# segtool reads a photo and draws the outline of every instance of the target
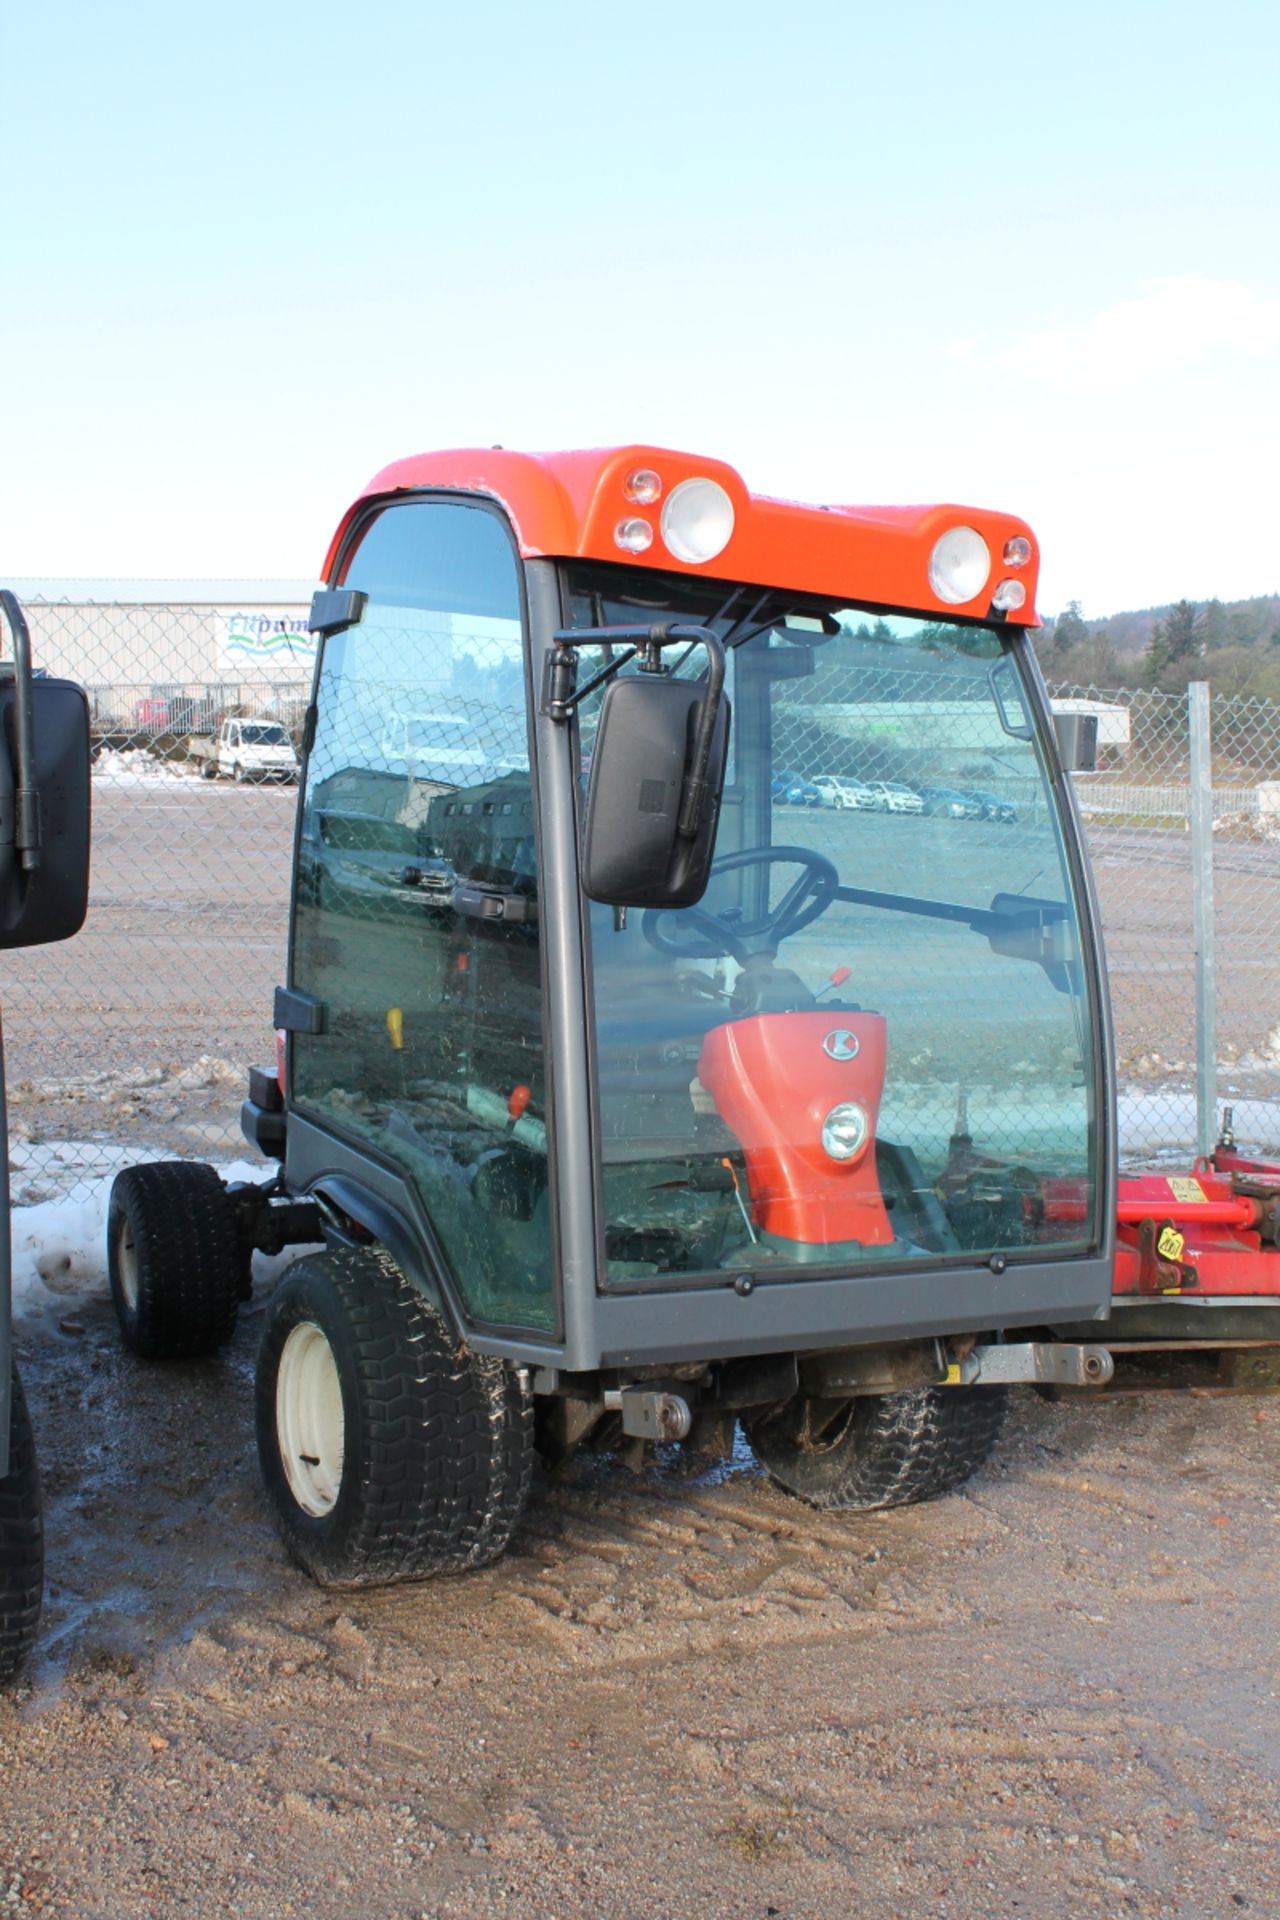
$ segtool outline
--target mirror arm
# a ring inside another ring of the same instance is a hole
[[[21,867],[28,871],[39,867],[41,832],[39,793],[33,784],[35,760],[32,702],[32,670],[29,632],[23,611],[15,595],[9,589],[0,589],[0,603],[13,636],[14,646],[15,722],[15,756],[16,766],[14,844],[19,854]]]
[[[552,720],[567,720],[575,707],[598,686],[612,677],[631,659],[639,656],[640,672],[662,673],[661,647],[675,642],[704,646],[708,655],[707,691],[701,703],[691,765],[681,798],[677,830],[684,839],[696,837],[705,804],[707,785],[706,776],[724,684],[725,656],[721,641],[709,628],[691,624],[662,622],[648,625],[556,630],[553,638],[556,646],[548,658],[543,708]],[[625,643],[627,648],[578,690],[574,686],[577,646]]]

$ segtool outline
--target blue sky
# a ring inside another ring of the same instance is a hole
[[[0,31],[6,78],[2,220],[7,268],[0,395],[0,569],[11,575],[312,576],[345,503],[390,458],[429,447],[495,442],[536,448],[648,440],[728,458],[755,491],[846,502],[956,498],[1025,512],[1045,546],[1041,607],[1080,598],[1088,615],[1177,598],[1280,591],[1280,152],[1275,101],[1280,9],[1259,3],[1008,6],[809,4],[403,4],[92,5],[47,0]]]

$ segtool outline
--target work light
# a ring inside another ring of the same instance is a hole
[[[709,478],[692,478],[676,486],[662,508],[660,522],[663,541],[677,559],[690,564],[705,563],[720,554],[732,536],[735,516],[732,501],[723,487]]]
[[[991,569],[991,556],[985,540],[976,529],[962,525],[950,529],[935,542],[929,561],[929,581],[935,595],[947,604],[960,604],[973,600],[984,588]]]
[[[992,597],[992,606],[997,610],[1005,612],[1017,610],[1024,605],[1026,598],[1026,587],[1022,581],[1014,579],[1005,579],[1000,582]]]

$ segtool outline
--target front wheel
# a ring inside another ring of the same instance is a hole
[[[39,1477],[30,1420],[21,1384],[15,1367],[12,1372],[9,1430],[9,1473],[0,1483],[0,1684],[5,1684],[23,1663],[34,1641],[41,1605],[43,1582],[43,1535]]]
[[[998,1440],[1007,1407],[1007,1388],[918,1388],[901,1394],[859,1397],[840,1406],[801,1398],[743,1425],[757,1460],[780,1485],[820,1509],[857,1510],[896,1507],[932,1498],[960,1487],[986,1461]]]
[[[527,1502],[533,1462],[532,1398],[526,1375],[499,1359],[475,1353],[452,1337],[439,1313],[381,1250],[334,1250],[295,1262],[272,1300],[257,1367],[256,1427],[263,1482],[290,1554],[324,1587],[349,1588],[413,1580],[488,1564],[505,1550]]]
[[[123,1169],[113,1182],[108,1209],[107,1247],[110,1288],[124,1343],[142,1359],[186,1359],[210,1354],[231,1338],[245,1291],[246,1263],[240,1251],[233,1206],[214,1168],[194,1162],[156,1162]]]

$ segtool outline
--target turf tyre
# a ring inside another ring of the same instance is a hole
[[[959,1488],[987,1460],[998,1439],[1007,1409],[1007,1388],[942,1389],[922,1388],[894,1395],[860,1397],[850,1402],[844,1414],[814,1441],[806,1433],[804,1400],[753,1420],[744,1430],[759,1462],[777,1483],[816,1507],[828,1510],[864,1510],[895,1507],[931,1499]]]
[[[215,1170],[201,1163],[159,1162],[124,1169],[113,1182],[108,1213],[108,1267],[112,1297],[125,1345],[141,1358],[155,1360],[189,1359],[212,1354],[232,1337],[243,1292],[244,1262],[240,1252],[232,1203]]]
[[[15,1367],[12,1372],[9,1423],[9,1472],[0,1483],[0,1685],[7,1684],[22,1665],[34,1641],[40,1613],[43,1584],[43,1531],[39,1476],[31,1424],[22,1386]]]
[[[504,1552],[527,1504],[533,1465],[533,1402],[526,1375],[500,1359],[475,1353],[451,1336],[442,1317],[382,1250],[332,1250],[296,1261],[272,1299],[258,1361],[256,1388],[257,1439],[264,1483],[278,1528],[291,1555],[322,1587],[351,1588],[411,1581],[486,1565]],[[309,1365],[327,1381],[329,1413],[318,1414],[324,1395],[292,1389]],[[307,1355],[300,1373],[291,1356]]]

